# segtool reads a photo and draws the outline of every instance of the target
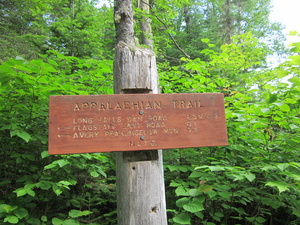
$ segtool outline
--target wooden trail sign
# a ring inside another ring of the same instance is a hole
[[[50,103],[49,132],[49,154],[66,154],[100,152],[145,150],[210,146],[218,146],[227,145],[227,137],[223,95],[219,93],[206,94],[200,93],[195,94],[142,94],[110,95],[78,96],[50,96]]]

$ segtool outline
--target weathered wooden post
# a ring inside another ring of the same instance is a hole
[[[158,78],[155,55],[151,48],[151,42],[146,38],[149,34],[149,20],[142,26],[145,32],[144,41],[150,48],[144,48],[134,44],[134,38],[132,4],[131,0],[115,0],[115,20],[117,35],[117,42],[114,67],[114,85],[115,95],[57,96],[50,96],[49,131],[49,154],[68,154],[116,151],[118,223],[120,225],[166,225],[167,221],[162,156],[162,151],[158,149],[182,148],[208,146],[218,146],[227,145],[227,136],[223,94],[219,93],[169,94],[158,94]],[[148,0],[144,0],[141,6],[146,7]]]
[[[116,152],[117,178],[117,193],[118,225],[163,225],[167,224],[165,197],[162,155],[161,150],[154,150],[150,151]],[[138,47],[134,43],[133,17],[131,0],[115,0],[115,19],[117,38],[117,42],[114,66],[114,86],[115,94],[151,93],[158,94],[158,78],[155,55],[153,51],[149,49]],[[140,114],[144,114],[141,110]]]

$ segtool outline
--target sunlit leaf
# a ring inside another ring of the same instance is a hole
[[[17,224],[19,221],[18,217],[17,217],[13,215],[9,215],[5,217],[4,222],[7,222],[13,224]]]
[[[264,185],[268,186],[277,187],[279,191],[280,194],[282,192],[288,190],[289,186],[287,183],[279,181],[271,181],[269,182],[268,182]]]
[[[255,174],[251,173],[247,173],[243,175],[251,182],[256,178]]]
[[[191,220],[190,216],[186,213],[181,213],[177,215],[173,218],[173,221],[179,224],[187,225],[191,224],[191,223],[190,219]]]

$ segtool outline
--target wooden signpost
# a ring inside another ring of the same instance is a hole
[[[178,148],[227,145],[227,137],[223,95],[219,93],[210,94],[129,94],[82,96],[50,96],[49,133],[49,154],[67,154],[116,151],[122,153],[117,155],[117,165],[118,171],[117,175],[118,189],[118,218],[119,224],[123,225],[152,224],[159,225],[166,224],[163,176],[161,151],[154,149]],[[142,150],[156,150],[154,151],[140,151]]]
[[[74,96],[51,96],[50,101],[49,134],[49,154],[68,154],[97,152],[124,151],[177,148],[213,146],[227,145],[227,139],[224,107],[223,94],[213,93],[215,94],[138,94],[116,95]]]
[[[227,137],[223,95],[218,93],[210,94],[159,94],[158,85],[158,77],[156,65],[156,58],[152,48],[150,39],[142,42],[150,48],[135,46],[134,39],[132,0],[115,0],[115,13],[114,17],[116,26],[117,42],[114,65],[114,91],[116,95],[70,96],[51,96],[50,101],[49,134],[49,154],[65,154],[116,151],[116,165],[118,225],[167,225],[162,153],[160,149],[227,145]],[[146,19],[143,25],[144,40],[151,35],[150,22]],[[140,1],[142,8],[145,12],[149,11],[149,0]]]

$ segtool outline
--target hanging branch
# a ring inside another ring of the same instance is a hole
[[[177,48],[184,54],[186,58],[190,59],[190,56],[185,53],[185,52],[178,44],[172,34],[168,32],[168,34],[171,39]],[[167,30],[168,28],[168,27],[159,17],[155,15],[156,18],[164,25]]]
[[[190,59],[190,57],[179,45],[173,36],[169,31],[168,34],[175,46],[183,53],[186,58]],[[168,25],[160,18],[156,15],[154,15],[156,19],[164,25],[165,29],[169,29]],[[143,4],[150,6],[148,7],[152,9],[152,7],[149,3],[142,0],[140,1],[144,3]]]

